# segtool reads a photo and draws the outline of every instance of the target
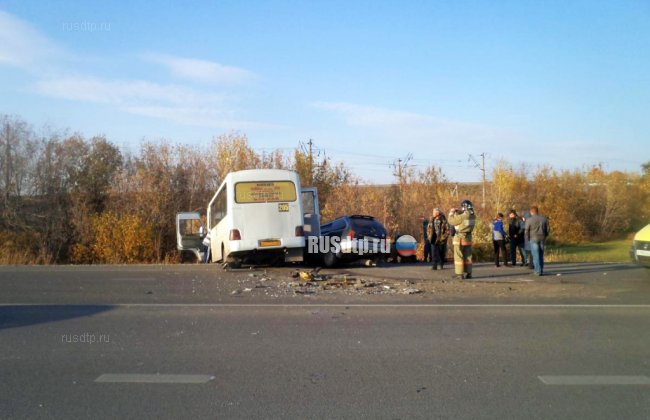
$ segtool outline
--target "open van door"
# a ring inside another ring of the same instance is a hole
[[[301,197],[303,209],[303,215],[304,225],[303,227],[305,236],[320,236],[320,214],[317,188],[313,187],[301,188]]]
[[[205,246],[203,245],[203,241],[205,234],[205,229],[201,222],[201,215],[197,212],[184,212],[176,214],[176,226],[177,248],[181,253],[182,258],[183,254],[188,252],[196,256],[198,262],[202,262],[204,259]]]

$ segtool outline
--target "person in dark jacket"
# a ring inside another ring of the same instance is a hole
[[[543,276],[544,260],[544,251],[545,241],[549,233],[549,227],[547,218],[539,214],[539,210],[536,206],[532,206],[530,210],[531,217],[526,220],[525,225],[525,237],[530,243],[530,245],[535,275],[539,276]]]
[[[432,249],[432,244],[430,241],[430,235],[428,234],[429,230],[430,221],[426,217],[422,216],[423,239],[424,247],[424,251],[423,262],[433,262]]]
[[[436,271],[439,264],[441,270],[443,269],[446,258],[447,243],[449,236],[449,224],[445,216],[440,209],[436,208],[433,211],[432,217],[429,223],[430,228],[429,231],[429,238],[431,242],[432,254],[433,254],[432,263],[432,269]]]
[[[503,256],[504,265],[508,266],[508,260],[506,254],[506,250],[505,243],[507,235],[504,229],[503,222],[503,214],[498,212],[496,217],[492,223],[492,238],[494,250],[494,259],[496,267],[500,267],[500,254],[504,255]]]
[[[524,247],[524,236],[525,224],[519,217],[514,209],[509,210],[508,234],[510,245],[510,259],[512,266],[516,266],[517,250],[518,248],[522,261],[522,266],[525,266],[527,262]]]

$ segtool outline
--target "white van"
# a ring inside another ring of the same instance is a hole
[[[207,228],[210,241],[211,261],[227,262],[232,266],[237,266],[243,263],[272,263],[277,261],[292,262],[302,262],[305,244],[303,210],[301,199],[300,179],[296,172],[286,170],[268,169],[255,169],[229,173],[207,206]]]
[[[317,188],[301,188],[298,174],[292,171],[273,169],[255,169],[232,172],[227,175],[207,207],[207,230],[202,226],[200,213],[192,212],[178,213],[176,218],[177,248],[183,256],[193,256],[194,260],[202,262],[227,262],[232,268],[244,263],[300,262],[304,261],[305,236],[318,236],[320,232],[320,217]],[[197,235],[195,225],[200,227]]]

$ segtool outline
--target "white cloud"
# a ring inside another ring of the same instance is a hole
[[[280,128],[270,124],[244,120],[238,117],[239,112],[225,96],[217,93],[194,89],[186,86],[171,84],[161,84],[139,80],[108,80],[85,76],[72,77],[68,76],[54,79],[41,80],[36,83],[36,91],[47,96],[81,102],[112,105],[125,112],[174,122],[186,125],[209,127],[223,129],[243,129]]]
[[[431,142],[453,142],[462,141],[476,143],[487,143],[498,139],[502,141],[516,137],[515,133],[504,129],[476,123],[437,117],[428,115],[363,105],[340,102],[316,102],[311,105],[322,110],[332,111],[341,116],[348,125],[364,129],[372,133],[373,137],[394,141],[407,138],[410,142],[415,142],[414,147],[424,146],[428,144],[432,146]]]
[[[502,159],[512,163],[521,162],[531,166],[550,164],[557,168],[574,168],[593,165],[599,162],[606,163],[629,162],[630,151],[621,145],[615,147],[604,142],[588,138],[575,139],[561,136],[554,138],[541,138],[533,133],[519,133],[507,128],[443,118],[422,114],[342,102],[315,102],[312,106],[341,117],[347,127],[344,137],[333,138],[332,141],[354,144],[357,150],[397,157],[413,153],[416,166],[437,165],[453,180],[476,180],[481,173],[467,162],[469,154],[476,155],[486,152],[488,170],[494,167],[495,162]],[[340,147],[334,143],[331,147]]]
[[[173,121],[184,125],[208,127],[229,130],[266,129],[273,129],[284,128],[277,125],[237,119],[236,113],[230,110],[207,107],[165,106],[130,106],[123,109],[126,111],[133,114]]]
[[[37,91],[48,96],[78,101],[129,106],[152,104],[199,105],[212,105],[222,103],[224,99],[223,95],[201,91],[183,86],[171,84],[161,84],[140,80],[108,80],[85,76],[74,77],[70,76],[41,80],[36,83]]]
[[[414,156],[409,164],[420,170],[431,165],[442,169],[446,176],[455,181],[467,181],[479,179],[480,171],[468,165],[468,154],[477,155],[484,152],[493,157],[498,157],[502,152],[512,152],[512,144],[522,144],[522,136],[506,128],[496,127],[478,123],[392,109],[341,102],[317,102],[310,104],[315,108],[329,112],[342,119],[347,128],[335,130],[340,134],[325,141],[324,149],[331,147],[335,149],[347,148],[354,144],[353,152],[358,150],[360,157],[355,159],[359,166],[358,172],[363,178],[383,182],[390,182],[394,179],[388,165],[392,160],[410,153]],[[385,159],[373,159],[372,155],[385,156]],[[382,175],[377,174],[380,169]]]
[[[254,80],[256,76],[251,72],[241,68],[225,65],[211,61],[160,54],[146,54],[142,56],[146,60],[160,64],[168,68],[172,75],[178,78],[193,81],[212,84],[240,84]]]
[[[21,67],[27,67],[36,63],[42,60],[61,55],[63,54],[63,49],[59,46],[41,34],[29,24],[8,13],[0,10],[0,64],[4,64]]]
[[[111,79],[97,77],[89,73],[79,75],[69,71],[71,62],[80,59],[41,33],[30,24],[8,13],[0,11],[0,65],[16,66],[33,76],[33,88],[40,95],[82,103],[102,104],[129,113],[188,125],[231,129],[278,128],[274,125],[241,119],[236,99],[214,89],[201,89],[179,83],[158,83],[146,80],[134,80],[127,77]],[[175,78],[215,85],[230,85],[248,82],[255,79],[256,75],[246,70],[209,61],[158,54],[147,54],[140,58],[165,66]]]

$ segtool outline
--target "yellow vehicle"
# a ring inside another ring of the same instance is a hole
[[[639,231],[634,237],[633,243],[632,247],[630,251],[630,255],[633,261],[638,264],[643,265],[650,268],[650,224]]]

